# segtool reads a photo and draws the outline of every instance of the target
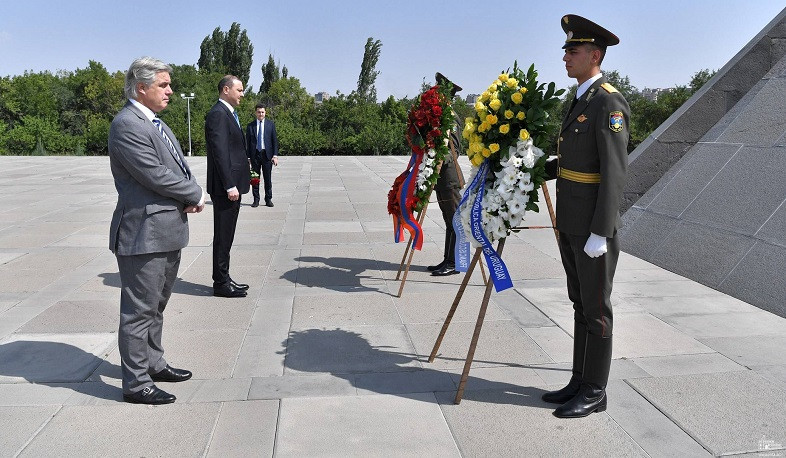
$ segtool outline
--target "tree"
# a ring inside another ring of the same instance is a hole
[[[368,101],[376,103],[376,89],[374,84],[379,72],[375,70],[380,54],[382,44],[380,40],[374,40],[373,37],[369,37],[365,45],[365,49],[362,63],[357,85],[357,93],[359,97]]]
[[[689,86],[691,90],[691,94],[696,92],[710,79],[717,73],[717,70],[703,69],[694,74],[691,79]]]
[[[233,22],[229,30],[225,34],[218,26],[211,35],[204,38],[200,46],[200,56],[198,63],[200,70],[235,75],[246,85],[250,76],[250,71],[253,59],[253,46],[244,28],[241,32],[239,23]]]
[[[262,65],[261,69],[263,78],[259,91],[260,94],[267,94],[273,84],[281,78],[281,73],[278,66],[275,61],[273,55],[269,53],[269,57],[267,63]]]

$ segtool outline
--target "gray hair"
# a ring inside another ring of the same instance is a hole
[[[146,86],[150,86],[155,82],[155,78],[158,73],[163,72],[172,73],[172,67],[160,60],[147,56],[134,60],[125,75],[124,93],[127,98],[132,99],[136,99],[138,95],[136,87],[138,83],[142,83]]]

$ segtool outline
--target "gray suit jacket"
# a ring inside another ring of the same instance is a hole
[[[117,205],[111,220],[109,249],[116,254],[124,256],[180,250],[189,243],[187,215],[182,211],[186,206],[198,204],[202,195],[202,190],[191,173],[182,155],[182,150],[172,131],[163,123],[164,129],[177,150],[173,153],[156,127],[138,108],[128,102],[115,117],[110,128],[108,145],[111,169],[118,194]],[[174,154],[179,155],[184,165],[185,171],[180,166]]]

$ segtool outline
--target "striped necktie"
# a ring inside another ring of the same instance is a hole
[[[163,129],[162,121],[158,118],[154,118],[152,121],[162,136],[165,142],[168,146],[173,155],[177,161],[180,167],[185,173],[187,178],[189,176],[188,172],[179,154],[176,150],[173,143]]]

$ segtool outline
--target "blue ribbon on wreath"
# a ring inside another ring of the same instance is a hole
[[[473,190],[477,189],[477,193],[471,207],[470,218],[470,226],[472,235],[480,244],[490,271],[490,275],[496,291],[500,292],[513,286],[511,279],[505,264],[484,233],[482,226],[482,201],[485,191],[485,182],[489,167],[487,158],[481,165],[473,181],[467,189],[453,218],[453,224],[457,239],[455,253],[456,270],[466,272],[468,268],[470,247],[463,230],[459,210],[466,201]]]

